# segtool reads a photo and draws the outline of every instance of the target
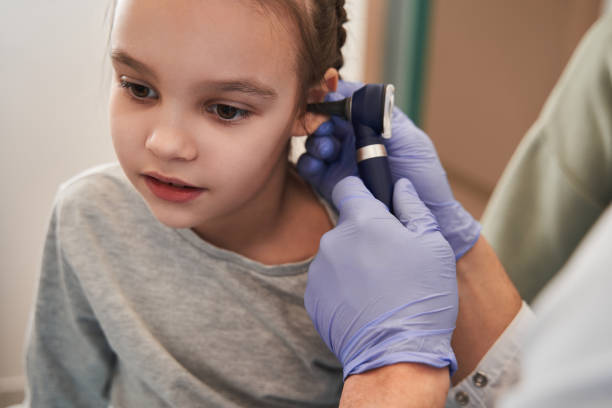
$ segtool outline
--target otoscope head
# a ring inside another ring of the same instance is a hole
[[[309,104],[307,110],[312,112],[339,116],[350,121],[354,124],[358,123],[369,127],[379,134],[386,138],[391,138],[391,116],[394,104],[394,86],[390,84],[367,84],[360,88],[350,97],[340,101]]]

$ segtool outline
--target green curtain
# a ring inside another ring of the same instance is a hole
[[[421,124],[424,91],[428,33],[430,13],[430,0],[388,0],[388,11],[385,38],[385,56],[383,66],[383,79],[385,83],[393,83],[396,88],[396,105],[403,109],[417,125]]]

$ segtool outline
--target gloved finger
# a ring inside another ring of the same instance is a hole
[[[340,145],[334,136],[335,127],[332,121],[330,120],[322,123],[306,140],[305,147],[308,154],[319,159],[324,160],[333,161],[337,156],[340,150]]]
[[[423,130],[416,126],[412,120],[399,108],[395,106],[392,112],[392,138],[383,140],[389,153],[398,155],[407,154],[420,155],[424,153],[428,155],[435,154],[435,149],[431,140]]]
[[[346,144],[353,143],[354,135],[352,126],[349,122],[337,117],[332,117],[330,121],[327,121],[320,125],[317,129],[306,141],[305,147],[307,152],[312,156],[330,162],[335,161],[341,151]]]
[[[338,139],[342,141],[348,138],[354,141],[354,130],[351,123],[344,119],[336,116],[332,116],[331,121],[334,127],[334,136]]]
[[[341,100],[346,98],[348,96],[345,96],[342,94],[338,92],[331,92],[326,94],[324,99],[326,102],[335,101]],[[349,96],[352,95],[351,93]]]
[[[340,80],[338,84],[337,92],[345,97],[349,97],[350,96],[358,89],[364,86],[364,84],[360,82],[352,82],[341,80]]]
[[[301,177],[312,184],[314,182],[326,171],[327,165],[320,159],[313,156],[308,153],[303,153],[299,158],[296,164],[296,167]]]
[[[313,135],[318,136],[328,136],[333,135],[335,128],[333,121],[329,120],[324,122],[313,132]]]
[[[394,188],[393,203],[394,212],[399,221],[409,230],[421,234],[429,232],[433,232],[441,230],[434,216],[425,204],[420,198],[411,182],[405,178],[401,178],[396,183]]]
[[[360,178],[353,176],[348,176],[339,181],[334,188],[332,192],[332,200],[340,216],[340,223],[344,219],[348,218],[353,219],[358,219],[380,217],[392,217],[385,205],[374,197],[364,184]]]
[[[305,147],[308,154],[319,159],[328,161],[330,162],[335,160],[340,152],[341,148],[341,142],[332,135],[324,135],[320,136],[316,135],[310,137],[306,140]]]
[[[335,128],[334,124],[331,119],[324,122],[307,138],[305,147],[307,151],[311,156],[324,160],[333,161],[337,156],[340,150],[340,145],[334,136]],[[336,100],[343,97],[338,94],[330,93],[326,95],[325,100]]]

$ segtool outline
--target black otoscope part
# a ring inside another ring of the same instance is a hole
[[[309,104],[307,108],[309,112],[338,116],[351,122],[355,131],[356,157],[360,176],[366,186],[379,201],[383,202],[392,213],[392,199],[393,185],[386,151],[382,138],[391,138],[391,118],[394,102],[394,85],[368,84],[357,90],[351,97],[338,101]]]
[[[379,134],[369,127],[358,123],[353,125],[356,137],[356,150],[358,170],[360,177],[373,196],[382,202],[393,212],[392,199],[393,187],[389,164],[386,150]]]
[[[319,103],[308,104],[307,109],[309,112],[335,116],[341,117],[347,120],[350,120],[350,112],[351,98],[346,98],[346,99],[335,101]]]

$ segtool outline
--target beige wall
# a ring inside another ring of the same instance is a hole
[[[489,196],[517,144],[535,119],[581,36],[598,16],[601,9],[600,0],[470,0],[454,1],[438,0],[433,2],[423,126],[433,140],[450,177],[455,194],[476,217],[480,217]]]

